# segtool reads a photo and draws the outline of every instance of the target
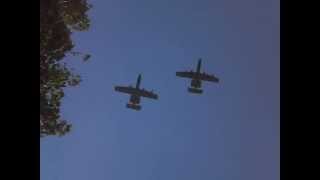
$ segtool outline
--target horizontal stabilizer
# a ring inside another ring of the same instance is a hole
[[[190,93],[201,94],[202,94],[203,90],[202,89],[194,88],[189,87],[188,90]]]
[[[125,106],[128,108],[133,109],[138,111],[141,110],[141,106],[136,104],[131,104],[129,103]]]

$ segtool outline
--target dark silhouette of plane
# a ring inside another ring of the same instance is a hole
[[[201,81],[209,81],[218,83],[219,81],[219,79],[213,75],[209,75],[203,72],[203,73],[200,72],[201,66],[201,57],[198,61],[196,72],[190,71],[180,72],[176,72],[176,76],[187,78],[190,78],[191,80],[191,87],[188,87],[188,91],[192,93],[195,93],[200,94],[204,91],[201,88]]]
[[[130,94],[130,99],[126,106],[128,108],[130,108],[138,111],[141,110],[140,101],[140,97],[144,97],[154,99],[158,99],[158,95],[154,93],[152,92],[154,91],[148,91],[144,89],[140,89],[141,78],[141,74],[140,73],[137,79],[136,85],[135,87],[129,86],[115,86],[115,91]]]

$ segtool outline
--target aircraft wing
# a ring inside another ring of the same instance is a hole
[[[144,89],[140,89],[137,91],[137,95],[140,96],[153,99],[158,99],[158,95],[152,92],[153,91],[148,91]]]
[[[186,72],[176,72],[176,76],[188,78],[192,78],[191,79],[195,77],[196,75],[197,74],[191,71],[187,72],[189,71],[184,71]]]
[[[153,91],[148,91],[144,89],[137,89],[133,87],[117,86],[115,87],[115,91],[116,91],[129,94],[134,95],[140,96],[153,99],[158,99],[158,95],[152,92]]]
[[[136,94],[136,92],[137,92],[135,88],[128,86],[129,87],[121,86],[116,86],[115,88],[115,92],[116,91],[129,94]]]
[[[209,75],[204,73],[201,73],[199,77],[200,79],[204,81],[219,82],[219,79],[213,75]]]

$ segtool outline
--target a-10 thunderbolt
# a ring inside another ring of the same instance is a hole
[[[144,89],[140,89],[141,78],[141,74],[140,73],[137,79],[136,85],[135,87],[129,86],[115,86],[115,91],[130,94],[130,99],[126,106],[128,108],[133,109],[138,111],[141,110],[140,99],[140,97],[144,97],[154,99],[158,99],[158,95],[152,92],[153,91],[148,91]]]
[[[191,71],[177,72],[176,71],[176,76],[187,78],[190,78],[191,80],[191,87],[188,87],[188,91],[192,93],[195,93],[200,94],[204,91],[201,88],[201,82],[204,81],[208,81],[218,83],[219,81],[219,80],[216,76],[212,75],[209,75],[203,72],[203,73],[200,72],[201,66],[201,59],[199,59],[198,62],[196,72]]]

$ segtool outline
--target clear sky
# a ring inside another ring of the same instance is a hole
[[[280,121],[280,93],[279,0],[273,0],[128,0],[91,0],[93,7],[90,11],[91,27],[90,31],[73,34],[77,50],[90,53],[92,57],[89,62],[84,63],[76,59],[70,59],[70,65],[82,76],[83,80],[79,87],[67,89],[62,108],[62,115],[73,124],[72,132],[64,137],[48,137],[41,140],[41,180],[279,180],[280,170]],[[125,108],[129,96],[113,91],[114,85],[134,85],[139,72],[142,76],[141,87],[154,91],[159,94],[159,100],[142,99],[142,110],[138,112]],[[197,58],[202,58],[202,70],[220,78],[220,84],[203,82],[203,95],[195,95],[187,92],[190,80],[175,77],[175,71],[190,70],[196,68]]]

